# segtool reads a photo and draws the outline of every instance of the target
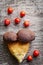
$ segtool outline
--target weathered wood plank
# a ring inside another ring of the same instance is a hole
[[[43,0],[0,0],[0,65],[43,65]],[[31,44],[30,51],[29,49],[27,56],[26,54],[26,58],[29,53],[29,55],[32,54],[34,49],[39,49],[40,53],[40,56],[37,58],[33,58],[35,59],[31,62],[28,62],[25,60],[20,64],[17,63],[17,59],[16,61],[11,55],[7,49],[8,48],[4,45],[3,40],[3,34],[7,31],[12,31],[16,32],[24,27],[22,26],[24,25],[22,25],[24,21],[25,20],[29,20],[31,24],[32,25],[28,28],[34,31],[36,36],[36,38]],[[22,19],[20,24],[16,26],[14,25],[13,20],[15,17],[19,17],[19,11],[21,11],[22,10],[26,10],[27,13],[25,17]],[[12,6],[15,10],[11,15],[7,15],[7,12],[6,11],[8,6]],[[5,27],[3,21],[5,18],[9,18],[11,20],[11,24],[7,27]]]

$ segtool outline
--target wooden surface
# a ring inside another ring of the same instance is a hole
[[[43,0],[0,0],[0,65],[43,65]],[[13,57],[12,56],[9,52],[3,41],[3,34],[7,31],[13,31],[17,32],[19,29],[23,28],[23,25],[22,25],[24,21],[25,20],[29,20],[31,24],[32,25],[28,28],[35,32],[36,38],[35,39],[31,44],[30,50],[29,51],[25,58],[26,58],[28,55],[32,55],[33,51],[36,49],[37,49],[41,52],[40,53],[39,57],[35,58],[34,58],[32,62],[27,62],[26,59],[24,59],[24,61],[23,62],[19,64],[15,58]],[[21,19],[21,23],[19,25],[15,26],[13,22],[13,20],[15,17],[19,17],[19,13],[21,10],[25,10],[27,13],[25,17]],[[11,20],[11,24],[7,27],[5,27],[3,21],[5,18],[9,18]],[[10,15],[8,15],[6,11],[8,10],[6,9],[10,6],[14,8],[14,12]]]

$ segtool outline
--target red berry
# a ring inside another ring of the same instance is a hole
[[[10,20],[9,19],[5,19],[4,21],[4,25],[8,26],[10,24]]]
[[[30,22],[28,21],[26,21],[22,24],[24,24],[24,27],[28,27],[30,24]]]
[[[11,7],[9,7],[7,11],[9,15],[10,14],[13,12],[13,8]]]
[[[33,54],[36,58],[39,54],[39,51],[38,50],[34,50]]]
[[[20,18],[15,18],[14,22],[16,23],[14,24],[19,24],[20,22]]]
[[[33,59],[31,55],[30,54],[27,58],[28,61],[32,61]]]
[[[20,13],[20,17],[24,17],[26,13],[24,12],[26,11],[21,11]]]

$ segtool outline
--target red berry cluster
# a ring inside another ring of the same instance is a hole
[[[13,12],[13,8],[11,7],[10,6],[7,10],[8,15],[9,14],[12,14]],[[4,21],[4,25],[8,26],[10,24],[10,20],[9,19],[5,19]],[[30,24],[30,22],[26,20],[27,21],[24,21],[23,25],[24,27],[28,27]],[[14,21],[15,24],[19,24],[21,20],[20,18],[15,18]],[[21,11],[20,13],[20,17],[24,17],[26,15],[25,11]]]
[[[34,50],[33,55],[35,57],[37,57],[39,55],[39,51],[38,50]],[[27,58],[28,61],[32,61],[33,59],[33,58],[30,54]]]

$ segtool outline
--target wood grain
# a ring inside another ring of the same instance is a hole
[[[39,65],[43,65],[43,0],[0,0],[0,65]],[[25,58],[29,55],[33,55],[32,54],[35,49],[37,49],[41,52],[40,53],[39,57],[35,58],[34,58],[32,62],[27,62],[26,59],[20,64],[19,64],[15,58],[11,56],[11,55],[8,50],[6,46],[3,42],[3,34],[7,31],[15,31],[16,32],[21,29],[24,28],[22,24],[23,24],[24,20],[29,20],[31,24],[32,25],[28,28],[35,32],[36,38],[35,39],[31,44],[30,50],[29,51]],[[21,23],[19,25],[15,26],[13,22],[13,20],[15,17],[19,17],[19,13],[21,10],[25,10],[27,13],[25,17],[21,19]],[[5,18],[9,18],[11,20],[11,24],[7,27],[4,26],[4,22],[3,22]],[[10,6],[11,6],[15,9],[13,13],[10,15],[8,15],[6,11],[8,10],[6,9]]]

